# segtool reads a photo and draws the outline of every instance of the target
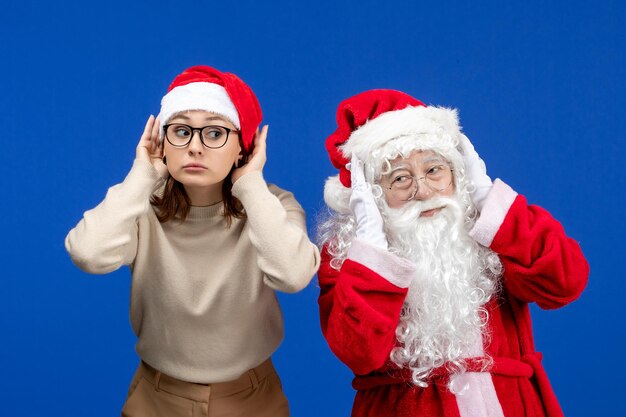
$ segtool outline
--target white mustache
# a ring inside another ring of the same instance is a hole
[[[415,222],[429,221],[432,219],[426,218],[420,218],[421,214],[426,211],[439,208],[446,209],[451,209],[460,213],[461,210],[459,204],[455,199],[447,197],[435,197],[424,201],[412,201],[399,208],[394,209],[388,208],[385,210],[387,215],[392,222],[401,228],[404,227],[408,227]]]

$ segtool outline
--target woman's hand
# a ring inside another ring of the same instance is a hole
[[[136,159],[144,160],[152,164],[162,178],[166,178],[168,175],[168,171],[166,166],[163,162],[163,144],[159,142],[159,119],[155,117],[151,114],[147,121],[142,135],[136,149]]]
[[[267,159],[266,150],[266,140],[268,129],[268,125],[265,125],[261,131],[257,130],[254,145],[254,149],[247,163],[233,171],[231,176],[233,184],[241,177],[247,173],[254,171],[262,172]]]

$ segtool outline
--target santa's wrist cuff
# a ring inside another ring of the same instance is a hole
[[[508,185],[499,179],[496,179],[484,202],[480,215],[473,228],[469,231],[469,235],[480,244],[486,247],[490,246],[496,234],[500,228],[510,208],[518,194]]]
[[[415,267],[413,263],[390,252],[375,246],[357,238],[353,240],[348,252],[347,258],[364,266],[373,271],[391,283],[401,288],[408,288],[415,275]]]

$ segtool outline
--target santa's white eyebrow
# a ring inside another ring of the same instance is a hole
[[[432,162],[447,163],[444,158],[438,155],[432,155],[424,158],[421,162],[423,164],[431,163]]]
[[[431,155],[427,156],[420,161],[420,165],[428,164],[434,162],[445,164],[447,164],[446,160],[442,157],[438,155]],[[411,170],[411,165],[405,163],[401,163],[395,166],[391,166],[390,174],[398,170]]]
[[[391,170],[385,175],[390,176],[397,171],[402,170],[410,171],[410,166],[407,164],[403,164],[392,167],[391,166]]]

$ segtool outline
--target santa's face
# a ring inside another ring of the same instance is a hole
[[[453,195],[455,190],[453,178],[453,170],[448,161],[434,151],[414,151],[407,158],[399,157],[390,162],[390,168],[383,175],[380,180],[387,205],[391,208],[399,208],[411,201],[426,201],[436,197],[448,197]],[[420,213],[420,217],[431,217],[437,215],[443,207],[434,207]]]

